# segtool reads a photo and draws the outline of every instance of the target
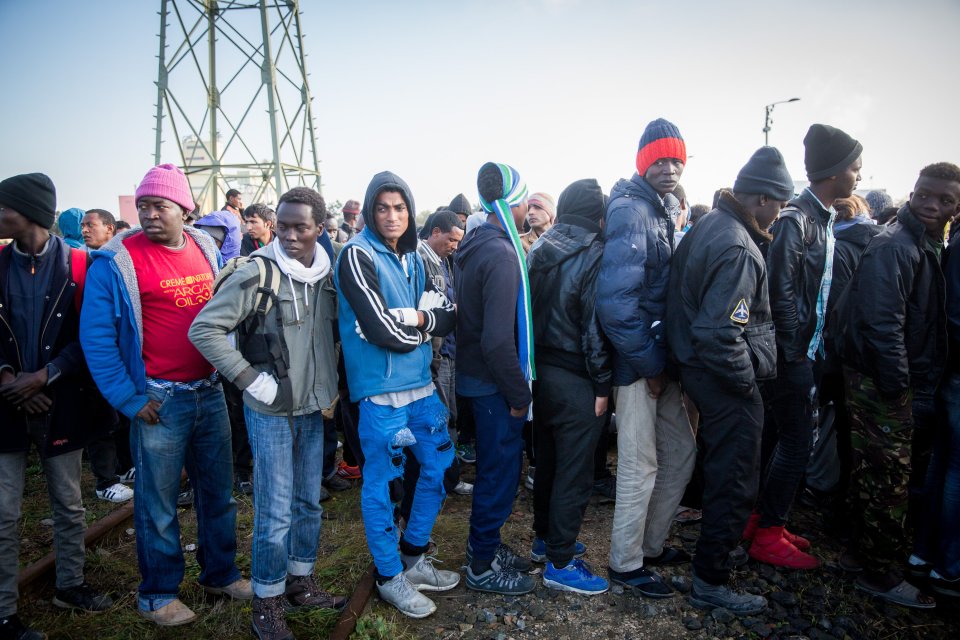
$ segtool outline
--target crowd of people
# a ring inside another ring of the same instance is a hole
[[[861,590],[882,600],[918,609],[936,606],[930,592],[960,597],[960,260],[945,241],[948,225],[960,212],[960,167],[945,162],[924,166],[907,201],[896,210],[882,191],[857,197],[863,146],[838,128],[814,123],[804,139],[807,186],[798,194],[782,154],[772,146],[759,148],[709,207],[690,205],[680,183],[688,155],[676,125],[660,118],[645,126],[632,173],[606,193],[594,178],[575,181],[554,197],[529,191],[517,168],[489,161],[477,172],[478,211],[463,193],[430,215],[418,231],[413,190],[388,170],[373,176],[362,201],[348,200],[341,225],[314,189],[293,187],[275,205],[243,205],[240,192],[230,189],[223,209],[199,217],[185,173],[169,163],[149,169],[135,192],[139,225],[125,230],[107,210],[66,210],[57,220],[55,184],[39,172],[0,181],[0,266],[0,414],[6,429],[0,447],[0,639],[34,640],[46,637],[17,618],[18,526],[28,451],[38,449],[53,510],[57,606],[99,612],[114,602],[85,581],[80,461],[86,447],[101,499],[134,500],[140,615],[162,627],[192,622],[197,615],[177,597],[185,569],[177,507],[192,502],[198,522],[198,582],[208,594],[252,601],[252,633],[262,640],[292,639],[285,612],[296,607],[343,608],[346,598],[323,591],[312,576],[321,532],[321,501],[362,477],[361,512],[380,597],[409,617],[422,618],[437,610],[428,594],[457,587],[517,597],[535,589],[539,562],[545,587],[589,595],[604,593],[612,582],[654,599],[677,595],[657,568],[691,563],[691,604],[749,615],[765,609],[766,598],[730,587],[731,571],[749,559],[800,571],[821,565],[811,541],[786,529],[797,493],[815,493],[846,550],[839,562]],[[432,529],[448,493],[472,495],[464,574],[434,567]],[[581,559],[588,550],[578,538],[589,501],[595,492],[615,501],[606,578]],[[533,490],[534,542],[527,553],[501,537],[522,480]],[[700,494],[701,527],[694,556],[666,541],[685,494]],[[234,490],[254,495],[251,580],[238,570]],[[804,486],[812,454],[826,458],[837,479],[826,492]],[[606,471],[607,435],[616,416],[616,479]],[[461,480],[462,464],[476,464],[475,484]],[[831,453],[821,445],[831,415]],[[337,463],[338,429],[343,432],[343,459]]]

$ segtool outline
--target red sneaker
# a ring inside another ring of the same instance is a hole
[[[362,476],[358,466],[350,466],[341,460],[339,464],[336,472],[339,477],[349,480],[359,480]]]
[[[750,557],[758,561],[781,567],[806,570],[818,568],[821,562],[812,555],[803,552],[785,538],[783,527],[768,527],[766,528],[757,528],[749,552]]]
[[[812,546],[809,540],[799,535],[790,532],[784,528],[783,533],[783,538],[792,544],[801,551],[808,551]],[[750,517],[742,535],[742,539],[748,541],[753,540],[760,521],[760,514],[754,512]]]

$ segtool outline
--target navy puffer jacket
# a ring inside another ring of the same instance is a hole
[[[597,311],[604,331],[614,348],[614,386],[626,386],[641,378],[655,377],[663,372],[666,361],[666,346],[663,334],[670,261],[673,252],[674,224],[661,199],[651,186],[637,173],[630,180],[620,179],[612,189],[605,217],[605,242],[597,288]]]

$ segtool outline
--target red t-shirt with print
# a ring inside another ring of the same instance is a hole
[[[213,372],[213,368],[188,339],[188,328],[203,306],[211,298],[214,277],[211,267],[200,248],[190,236],[185,233],[186,243],[181,249],[172,249],[150,241],[144,233],[137,233],[122,241],[132,258],[140,291],[143,328],[143,358],[148,377],[181,382],[189,382],[206,378]]]

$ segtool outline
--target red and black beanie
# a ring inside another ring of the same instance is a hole
[[[649,123],[645,129],[640,139],[636,159],[636,165],[639,176],[644,176],[651,165],[661,158],[677,158],[685,164],[687,160],[685,143],[676,125],[664,119],[660,118]]]

